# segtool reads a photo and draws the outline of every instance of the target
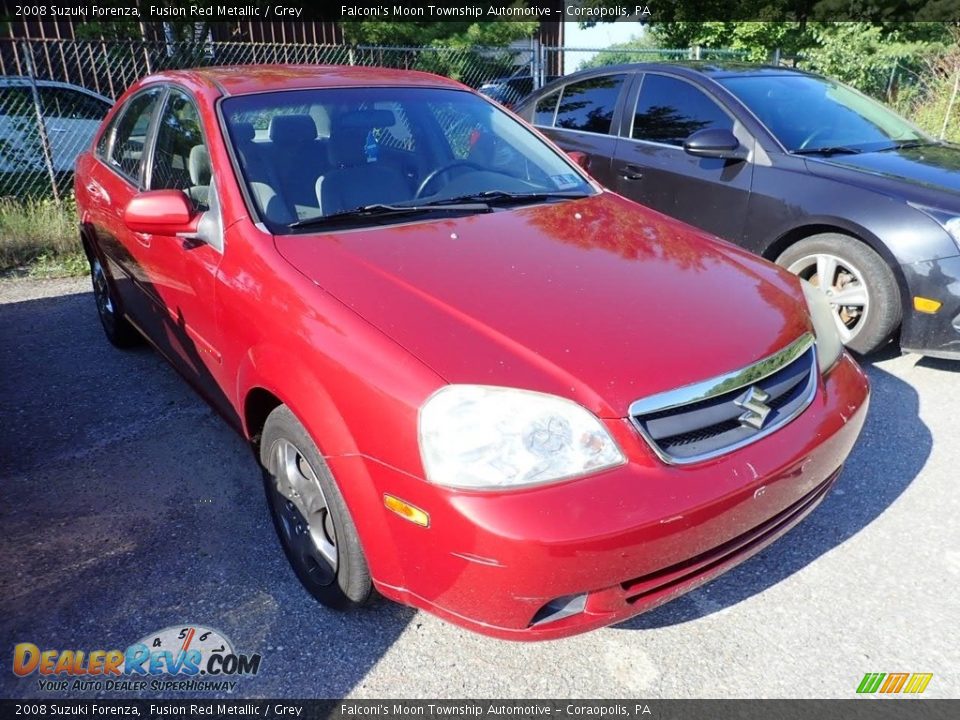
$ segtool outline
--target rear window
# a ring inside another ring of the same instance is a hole
[[[624,74],[591,78],[565,86],[562,93],[557,111],[555,127],[604,134],[609,134],[618,97],[626,77]]]
[[[158,87],[143,92],[129,100],[116,126],[109,161],[118,170],[132,179],[139,177],[141,165],[151,119],[161,96],[162,90]]]
[[[536,104],[533,121],[535,125],[548,126],[553,125],[556,108],[560,95],[560,90],[556,91],[540,99]]]

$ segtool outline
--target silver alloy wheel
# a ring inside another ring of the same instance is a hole
[[[847,260],[831,254],[818,253],[802,257],[788,266],[788,270],[818,287],[825,293],[834,312],[834,319],[842,341],[846,344],[864,327],[870,311],[870,294],[862,272]]]
[[[279,522],[283,539],[290,551],[300,562],[312,579],[320,585],[328,585],[334,582],[338,565],[338,554],[335,530],[330,512],[316,473],[302,452],[288,440],[280,438],[273,447],[274,467],[273,480],[270,484],[271,497]]]
[[[92,264],[92,276],[93,288],[98,311],[103,319],[108,322],[113,322],[115,318],[114,311],[114,306],[110,294],[110,286],[104,270],[99,260],[95,258]]]

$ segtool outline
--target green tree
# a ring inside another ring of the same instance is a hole
[[[580,64],[579,69],[583,69],[622,63],[643,62],[661,58],[656,38],[650,32],[645,32],[638,37],[634,38],[627,42],[610,45],[607,50],[598,53],[590,59]]]
[[[905,73],[915,78],[922,73],[927,62],[944,51],[950,41],[949,28],[946,24],[908,24],[898,23],[876,24],[865,22],[851,23],[819,23],[811,29],[813,44],[803,52],[802,67],[846,82],[871,95],[892,102],[900,83],[900,74]]]
[[[538,29],[538,22],[456,21],[418,21],[373,20],[343,23],[344,37],[349,44],[370,44],[394,46],[426,46],[465,47],[475,46],[494,47],[507,45],[516,40],[532,36]],[[485,9],[494,3],[485,2],[478,5]]]

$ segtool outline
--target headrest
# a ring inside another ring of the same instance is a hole
[[[273,143],[287,145],[297,145],[312,141],[317,139],[317,127],[310,115],[276,115],[271,120],[269,130],[269,138]]]
[[[237,142],[246,142],[253,141],[255,138],[256,132],[253,124],[249,122],[238,122],[231,125],[232,134]]]
[[[396,119],[393,111],[384,109],[366,109],[346,112],[336,117],[338,127],[348,129],[367,130],[392,126],[396,124]]]
[[[201,144],[193,147],[190,152],[188,160],[188,168],[191,181],[194,186],[205,186],[210,185],[212,173],[210,157],[206,146]]]

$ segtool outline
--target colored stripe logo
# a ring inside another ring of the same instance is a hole
[[[922,694],[933,677],[933,673],[866,673],[855,691],[859,694],[871,694],[875,693],[888,694]]]

